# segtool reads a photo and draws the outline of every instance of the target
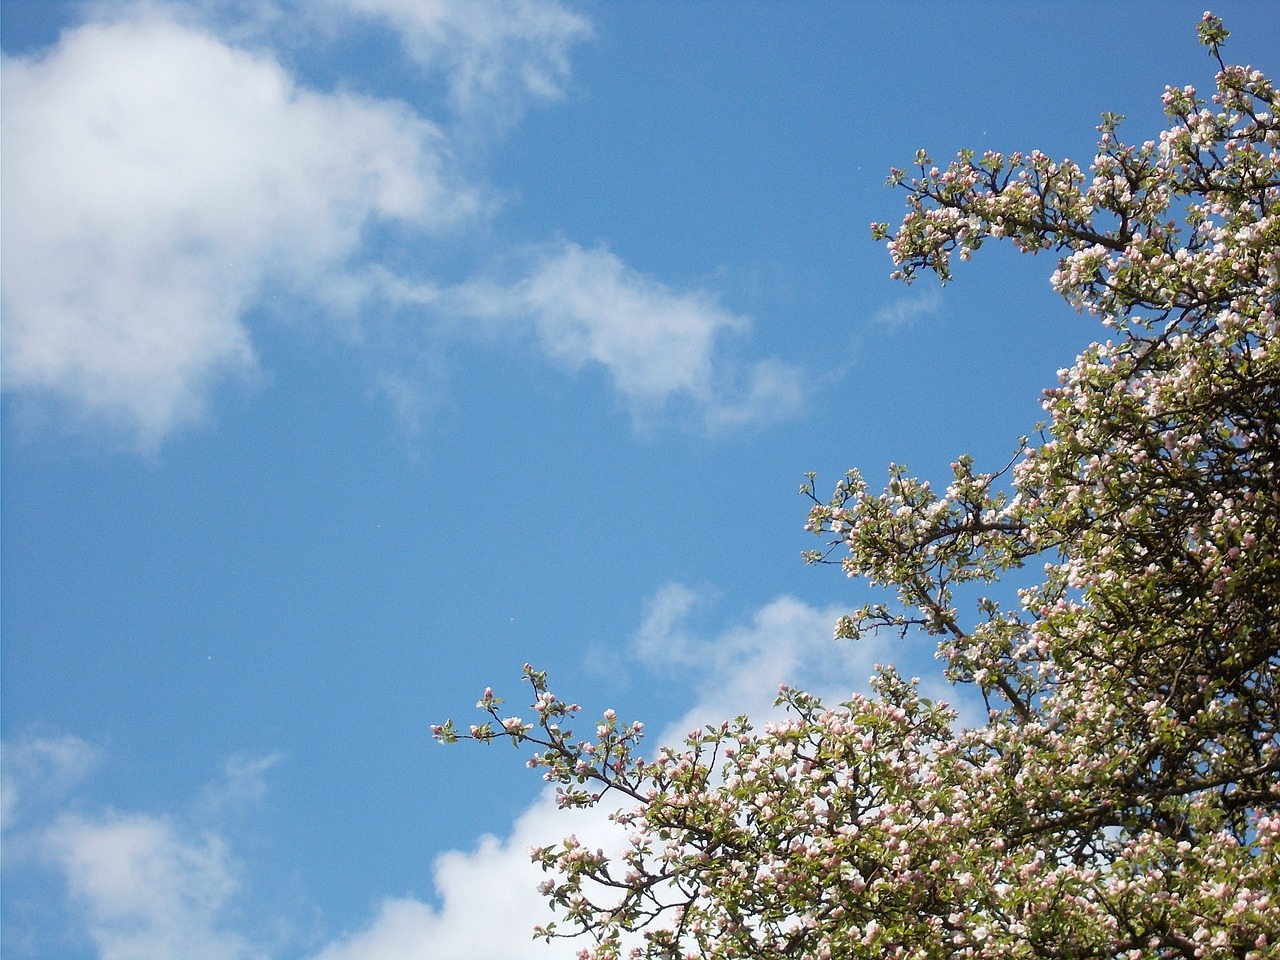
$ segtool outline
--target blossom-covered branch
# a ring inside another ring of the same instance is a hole
[[[1088,167],[1039,154],[962,153],[944,169],[919,153],[914,178],[895,170],[889,182],[907,191],[907,213],[899,226],[872,225],[907,282],[925,270],[950,281],[953,257],[966,260],[988,240],[1059,256],[1051,282],[1071,306],[1098,317],[1111,338],[1086,348],[1042,396],[1046,420],[1036,441],[1023,437],[1006,466],[987,474],[961,455],[941,493],[895,464],[881,493],[851,470],[825,502],[808,476],[809,529],[826,544],[806,555],[885,589],[889,597],[839,619],[835,636],[852,641],[876,629],[934,638],[948,679],[979,687],[991,709],[984,725],[960,729],[955,713],[885,667],[873,681],[873,695],[830,706],[799,690],[780,691],[787,719],[756,730],[745,717],[700,730],[647,761],[637,753],[642,730],[606,712],[589,739],[577,740],[559,725],[579,712],[547,691],[546,676],[527,667],[537,721],[504,716],[488,690],[479,705],[491,718],[463,735],[450,723],[435,729],[441,740],[508,738],[537,749],[530,763],[559,785],[564,806],[593,806],[615,797],[616,848],[588,850],[575,837],[532,853],[549,873],[542,890],[562,918],[539,933],[585,938],[584,960],[915,958],[1271,958],[1280,950],[1280,172],[1280,94],[1262,72],[1223,60],[1224,25],[1207,13],[1198,32],[1220,69],[1208,102],[1189,86],[1165,90],[1166,130],[1135,145],[1120,139],[1120,118],[1104,114],[1096,156]],[[1042,569],[1009,608],[972,592]]]

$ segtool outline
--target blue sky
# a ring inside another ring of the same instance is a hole
[[[1036,149],[1088,160],[1100,112],[1123,112],[1129,138],[1154,137],[1165,83],[1211,88],[1210,62],[1193,38],[1201,4],[560,3],[516,0],[239,0],[68,3],[3,0],[3,919],[5,956],[134,960],[165,957],[444,960],[573,956],[528,939],[542,915],[525,847],[602,825],[559,815],[510,747],[442,749],[428,727],[450,715],[465,721],[486,684],[520,705],[519,667],[530,660],[591,714],[612,705],[666,739],[701,721],[764,711],[783,680],[840,697],[891,660],[972,712],[963,691],[942,691],[927,641],[835,646],[833,620],[869,595],[832,568],[805,568],[803,473],[817,470],[824,491],[851,465],[879,478],[891,459],[938,478],[960,451],[996,467],[1038,419],[1037,393],[1099,330],[1053,297],[1047,263],[988,249],[949,287],[897,285],[867,226],[903,208],[883,177],[922,146],[944,159],[959,148]],[[1275,72],[1276,6],[1239,0],[1214,7],[1232,30],[1229,57]]]

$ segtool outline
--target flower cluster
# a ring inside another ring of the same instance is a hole
[[[576,741],[560,724],[579,712],[547,691],[546,676],[527,667],[537,721],[502,716],[491,691],[478,703],[491,719],[461,735],[450,722],[434,730],[441,740],[506,738],[538,748],[530,762],[560,787],[564,806],[590,806],[614,795],[621,852],[589,851],[574,838],[533,852],[550,876],[542,891],[563,916],[541,935],[586,937],[585,959],[662,958],[1204,957],[1264,959],[1280,952],[1280,334],[1280,94],[1262,73],[1221,60],[1225,28],[1207,13],[1199,34],[1220,68],[1210,102],[1188,86],[1165,91],[1168,130],[1136,146],[1118,138],[1119,117],[1105,116],[1090,168],[1038,154],[963,153],[943,170],[921,152],[915,178],[895,170],[890,181],[908,192],[908,211],[898,230],[873,224],[906,281],[927,270],[948,281],[953,254],[964,260],[990,239],[1060,256],[1052,284],[1073,307],[1098,316],[1112,339],[1090,345],[1042,396],[1047,419],[1035,441],[1024,437],[1004,468],[985,473],[960,456],[940,492],[895,464],[879,494],[853,470],[824,502],[808,476],[809,529],[826,543],[806,556],[885,588],[888,599],[840,618],[837,638],[885,629],[934,637],[949,679],[977,686],[991,708],[985,725],[959,730],[952,712],[885,667],[874,680],[874,694],[831,707],[800,691],[781,690],[788,719],[756,731],[745,718],[701,730],[647,761],[637,753],[642,730],[607,711],[590,738]],[[970,613],[965,600],[1018,569],[1044,571],[1008,608],[981,596]]]

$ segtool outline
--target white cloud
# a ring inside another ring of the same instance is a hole
[[[743,370],[717,353],[724,335],[743,332],[750,328],[750,318],[728,311],[707,291],[680,292],[630,268],[603,246],[588,250],[569,242],[542,252],[524,277],[511,285],[485,280],[472,281],[450,292],[447,300],[452,308],[465,315],[508,324],[520,317],[531,323],[546,354],[572,372],[592,364],[603,366],[638,422],[648,419],[674,397],[691,401],[711,428],[786,418],[797,410],[805,393],[799,369],[773,359]]]
[[[549,789],[518,819],[505,839],[486,836],[470,851],[454,850],[436,859],[434,885],[442,906],[438,909],[411,898],[388,898],[367,928],[351,934],[321,951],[312,960],[471,960],[476,957],[500,956],[517,960],[569,960],[580,945],[569,939],[548,944],[530,939],[532,927],[556,918],[535,888],[546,875],[528,859],[529,847],[553,843],[572,833],[589,847],[616,848],[623,837],[607,819],[608,803],[595,810],[560,811]],[[834,643],[831,632],[838,611],[816,609],[791,598],[779,598],[758,611],[747,624],[732,627],[713,637],[699,637],[686,624],[702,598],[686,586],[672,582],[658,589],[634,638],[633,654],[647,668],[661,675],[692,679],[694,706],[656,738],[659,742],[678,743],[689,729],[746,712],[758,717],[770,713],[779,682],[816,679],[842,695],[865,682],[871,671],[870,649],[851,654],[852,645]]]
[[[423,68],[446,75],[453,109],[465,117],[508,118],[517,113],[524,98],[547,100],[559,97],[569,74],[568,52],[574,44],[589,37],[592,29],[586,19],[553,0],[333,0],[331,6],[345,14],[355,13],[384,21],[399,33],[407,54]]]
[[[354,319],[372,300],[489,320],[488,329],[533,330],[547,356],[569,371],[602,366],[637,424],[645,424],[674,401],[711,432],[783,419],[799,411],[808,392],[800,369],[776,359],[740,364],[725,357],[724,341],[749,329],[750,319],[724,308],[710,292],[675,290],[629,267],[607,250],[566,243],[542,249],[515,284],[480,279],[449,289],[420,278],[409,280],[368,262],[369,226],[389,221],[429,232],[462,225],[491,209],[482,189],[464,182],[451,155],[449,135],[402,103],[301,87],[264,45],[284,29],[290,12],[338,31],[354,17],[372,18],[397,31],[414,60],[445,78],[456,111],[498,118],[528,99],[558,96],[568,75],[568,51],[591,32],[585,19],[559,3],[530,0],[334,0],[326,6],[228,0],[157,3],[140,1],[92,5],[99,19],[65,32],[53,48],[31,57],[4,59],[5,203],[3,209],[3,378],[21,416],[110,431],[143,449],[152,449],[176,428],[201,419],[220,384],[255,380],[259,372],[247,314],[277,292],[305,297],[330,318]],[[410,424],[430,405],[430,390],[416,383],[414,365],[393,358],[379,385]],[[228,34],[252,38],[252,49],[227,43]],[[420,369],[437,369],[439,359],[416,362]]]
[[[217,836],[185,838],[167,821],[143,815],[108,813],[91,818],[67,814],[57,819],[43,834],[43,848],[65,877],[71,902],[80,910],[100,960],[238,960],[266,956],[239,935],[220,926],[220,915],[238,887],[225,846]]]
[[[236,927],[242,895],[238,866],[224,837],[206,827],[260,799],[265,792],[265,775],[280,759],[279,754],[256,758],[235,755],[226,761],[222,774],[198,793],[191,818],[163,817],[91,806],[73,791],[103,757],[102,749],[72,735],[31,735],[3,745],[6,884],[17,879],[18,900],[29,906],[47,893],[44,884],[28,884],[40,868],[52,868],[60,879],[66,906],[55,914],[66,919],[68,929],[40,933],[47,940],[88,937],[99,960],[167,960],[176,956],[196,960],[249,960],[266,956],[268,952]],[[14,942],[32,939],[18,919]]]
[[[708,404],[704,413],[707,426],[713,432],[732,429],[746,425],[773,422],[787,419],[799,413],[811,392],[807,374],[799,367],[775,358],[767,358],[737,372],[736,381],[732,381],[715,402]]]
[[[453,850],[436,859],[433,882],[441,904],[438,909],[411,898],[387,898],[368,927],[336,940],[315,956],[312,960],[473,960],[478,957],[502,957],[511,960],[567,960],[575,955],[580,945],[562,940],[550,944],[532,937],[533,926],[555,919],[536,887],[546,875],[529,859],[528,848],[553,842],[572,833],[593,847],[608,844],[613,831],[601,811],[558,811],[552,791],[547,791],[516,821],[505,840],[485,835],[471,851]]]
[[[651,669],[660,672],[670,672],[671,668],[681,668],[697,662],[697,647],[703,646],[684,629],[684,624],[701,599],[696,592],[683,584],[672,582],[661,586],[648,602],[644,618],[633,639],[633,652],[639,660]]]
[[[443,134],[401,103],[302,89],[271,56],[233,48],[206,31],[179,23],[160,6],[127,6],[115,21],[88,24],[64,33],[56,47],[37,57],[4,60],[5,183],[3,268],[5,388],[25,396],[54,400],[76,419],[115,425],[145,448],[177,426],[200,417],[212,388],[222,379],[253,374],[256,356],[242,318],[269,283],[336,302],[349,301],[356,278],[345,265],[360,254],[365,227],[380,219],[436,229],[476,213],[478,196],[453,178]]]

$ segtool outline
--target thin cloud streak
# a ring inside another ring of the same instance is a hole
[[[936,314],[941,309],[941,297],[937,289],[915,290],[879,309],[872,317],[872,323],[893,330],[897,330],[910,326],[922,318]]]

